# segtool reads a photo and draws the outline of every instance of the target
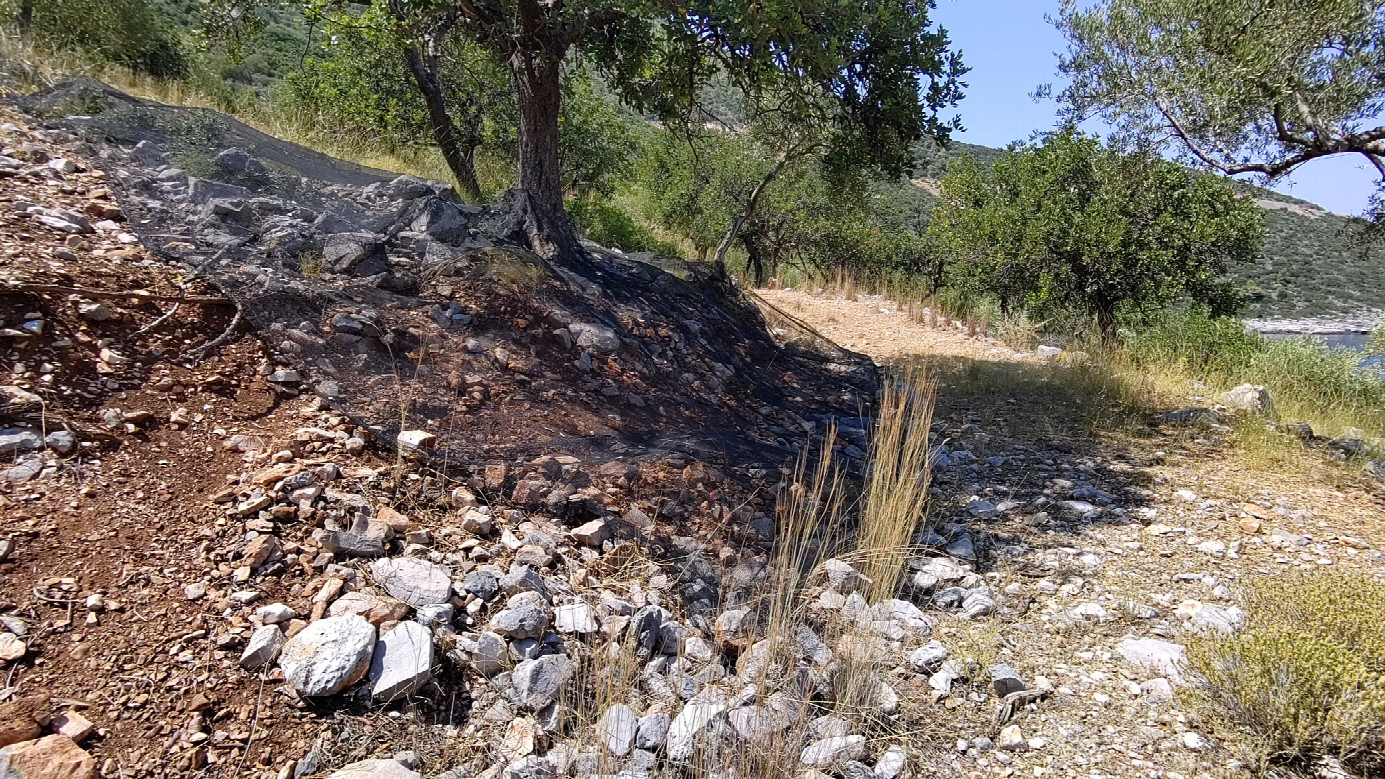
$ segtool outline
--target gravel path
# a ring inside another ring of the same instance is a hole
[[[995,702],[982,694],[952,695],[944,702],[916,701],[948,724],[934,740],[933,770],[942,775],[1141,777],[1245,776],[1234,745],[1218,741],[1215,729],[1179,703],[1176,675],[1131,663],[1121,652],[1140,639],[1184,645],[1200,623],[1238,618],[1238,588],[1252,579],[1295,568],[1354,567],[1385,575],[1385,509],[1378,485],[1313,448],[1243,446],[1230,431],[1149,427],[1145,410],[1121,407],[1102,395],[1091,377],[949,327],[931,328],[913,321],[891,301],[865,295],[854,301],[790,290],[762,291],[764,297],[834,340],[884,363],[919,358],[931,364],[940,389],[934,432],[950,454],[935,472],[931,516],[945,540],[967,537],[997,602],[996,614],[984,618],[945,617],[937,636],[958,657],[971,657],[983,668],[1000,661],[1014,667],[1031,686],[1052,685],[1054,694],[1030,706],[1012,722],[1020,730],[996,733],[991,718]],[[1008,738],[1016,750],[995,748]]]

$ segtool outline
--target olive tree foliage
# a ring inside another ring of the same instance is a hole
[[[928,229],[930,238],[949,256],[951,282],[971,292],[994,295],[1005,310],[1021,310],[1042,316],[1070,310],[1093,316],[1107,338],[1114,334],[1118,314],[1148,311],[1184,299],[1207,305],[1216,314],[1233,314],[1239,303],[1238,294],[1224,278],[1230,264],[1253,260],[1258,254],[1263,230],[1261,214],[1252,201],[1235,193],[1224,179],[1195,173],[1148,151],[1127,154],[1104,147],[1098,139],[1068,131],[1013,150],[988,167],[966,158],[946,177]]]
[[[442,102],[442,112],[433,111],[417,87],[408,52],[412,44],[408,32],[397,24],[383,3],[369,6],[342,8],[320,5],[309,9],[309,18],[329,33],[322,48],[304,62],[302,69],[286,76],[282,94],[294,109],[320,116],[337,127],[376,138],[387,147],[437,146],[457,181],[462,196],[470,202],[479,202],[484,197],[476,169],[476,153],[483,144],[500,149],[514,149],[515,108],[504,67],[486,51],[457,35],[438,42],[441,54],[453,65],[438,75],[437,96]]]
[[[441,72],[450,65],[439,44],[455,32],[487,50],[507,67],[518,113],[518,188],[512,204],[532,247],[543,257],[581,257],[576,235],[564,211],[564,185],[560,162],[560,125],[563,69],[575,60],[592,65],[612,90],[634,110],[669,120],[689,118],[701,87],[714,77],[723,77],[753,101],[772,95],[780,114],[799,124],[814,117],[834,127],[832,153],[843,161],[862,159],[894,168],[907,165],[907,145],[925,135],[945,136],[950,126],[937,112],[959,100],[961,64],[929,17],[934,0],[695,0],[407,0],[385,0],[396,23],[409,30],[407,56],[436,128],[447,128],[445,101],[435,99]],[[230,6],[261,0],[213,0]]]
[[[756,133],[709,129],[691,145],[681,134],[664,133],[646,146],[637,180],[648,220],[688,240],[702,259],[723,244],[728,224],[737,223],[734,240],[745,256],[747,274],[757,287],[789,265],[817,277],[841,269],[870,274],[897,272],[915,276],[926,264],[923,238],[895,214],[881,207],[886,201],[876,196],[878,183],[863,170],[841,171],[831,169],[821,157],[800,159],[783,166]],[[745,204],[775,166],[780,167],[773,187],[763,190],[756,209],[746,216]]]
[[[1190,161],[1227,175],[1256,174],[1265,179],[1277,178],[1312,160],[1332,155],[1358,155],[1375,168],[1385,185],[1385,126],[1378,117],[1385,102],[1385,0],[1097,0],[1064,0],[1055,24],[1068,40],[1068,51],[1060,57],[1059,72],[1072,80],[1059,96],[1072,120],[1098,116],[1114,124],[1124,138],[1134,141],[1175,142]],[[1378,222],[1382,205],[1378,194],[1375,208]]]

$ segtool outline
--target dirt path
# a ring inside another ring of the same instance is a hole
[[[941,744],[933,767],[942,775],[1175,777],[1244,775],[1234,745],[1219,742],[1216,729],[1168,694],[1170,676],[1126,660],[1119,647],[1130,639],[1151,639],[1184,645],[1198,624],[1238,617],[1238,588],[1250,580],[1296,568],[1354,567],[1385,575],[1385,505],[1378,486],[1317,450],[1246,439],[1242,433],[1149,427],[1145,411],[1116,403],[1109,387],[1087,372],[1055,366],[992,342],[915,323],[890,301],[864,295],[854,301],[790,290],[762,291],[763,297],[840,343],[884,362],[925,359],[940,385],[934,432],[948,454],[935,470],[931,514],[949,552],[964,558],[969,547],[997,602],[994,615],[970,620],[956,611],[936,633],[957,657],[1009,664],[1032,686],[1050,684],[1056,692],[1015,719],[1028,749],[999,752],[986,696],[953,694],[935,715],[949,719],[956,740]]]

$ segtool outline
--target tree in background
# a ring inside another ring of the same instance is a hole
[[[307,6],[308,19],[323,26],[330,36],[319,55],[304,62],[303,70],[287,75],[288,94],[296,107],[330,117],[339,124],[379,134],[392,143],[407,146],[431,143],[437,147],[466,200],[479,203],[484,197],[476,169],[476,152],[483,143],[512,147],[515,108],[506,70],[488,51],[455,34],[435,35],[436,30],[411,27],[401,22],[389,5],[381,1],[367,6],[326,2]]]
[[[1212,176],[1199,175],[1148,152],[1125,154],[1103,147],[1099,140],[1070,131],[1044,138],[1043,144],[1017,148],[988,167],[966,160],[942,181],[943,191],[929,227],[930,237],[952,258],[951,278],[964,288],[995,295],[1005,310],[1021,309],[1041,315],[1072,309],[1093,316],[1105,337],[1114,336],[1118,313],[1147,311],[1184,298],[1208,305],[1216,315],[1234,313],[1239,296],[1223,278],[1231,264],[1252,260],[1258,253],[1263,229],[1260,212],[1250,199],[1236,195],[1227,183]]]
[[[605,83],[635,110],[669,119],[689,117],[701,87],[715,77],[723,77],[754,102],[770,95],[785,117],[816,118],[834,128],[832,149],[841,160],[868,159],[894,169],[908,166],[908,145],[926,135],[945,137],[951,126],[936,114],[960,98],[961,61],[948,48],[948,38],[928,20],[933,0],[866,0],[850,3],[815,0],[704,0],[690,4],[671,0],[572,0],[557,3],[540,0],[387,0],[391,15],[416,43],[417,81],[437,128],[446,125],[435,113],[447,106],[429,96],[448,64],[438,47],[455,30],[507,64],[518,110],[519,182],[513,205],[533,248],[543,257],[580,256],[576,235],[564,211],[560,143],[563,68],[574,58],[597,68]],[[255,5],[263,0],[214,0],[215,4],[235,6]]]
[[[1060,60],[1060,72],[1072,80],[1060,97],[1073,121],[1097,115],[1116,125],[1125,138],[1138,141],[1176,141],[1190,160],[1227,175],[1256,174],[1272,180],[1313,159],[1340,154],[1359,155],[1377,170],[1385,187],[1385,127],[1377,120],[1385,101],[1385,0],[1102,0],[1094,4],[1064,0],[1056,25],[1068,39],[1070,49]],[[1385,201],[1378,193],[1374,202],[1375,222],[1385,216]]]

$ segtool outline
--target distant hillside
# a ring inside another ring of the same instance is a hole
[[[1248,303],[1242,314],[1248,318],[1299,318],[1348,314],[1365,309],[1385,309],[1385,247],[1354,247],[1348,233],[1352,219],[1326,211],[1313,203],[1234,180],[1235,187],[1255,199],[1265,212],[1266,235],[1263,258],[1258,262],[1234,268],[1231,275],[1248,293]],[[937,183],[952,162],[967,155],[989,164],[1004,154],[1004,150],[956,142],[944,150],[931,144],[919,146],[913,186],[900,187],[896,196],[908,202],[931,201],[937,191]]]

